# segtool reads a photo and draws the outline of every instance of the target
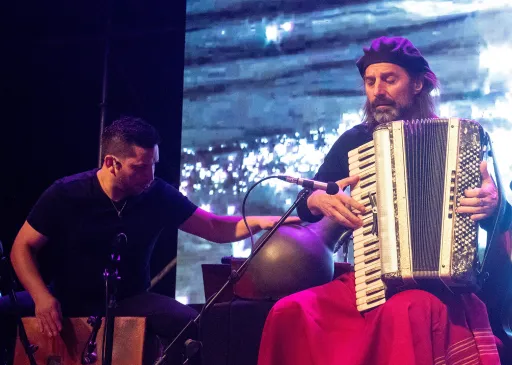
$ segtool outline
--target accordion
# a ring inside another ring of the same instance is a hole
[[[349,152],[349,166],[350,176],[359,175],[360,179],[350,193],[352,197],[366,207],[362,227],[353,231],[357,308],[361,312],[383,304],[391,293],[404,289],[438,287],[447,288],[452,291],[475,291],[479,285],[479,268],[478,225],[470,218],[470,214],[460,214],[456,212],[459,200],[466,190],[481,186],[481,177],[479,167],[485,150],[486,138],[482,127],[475,121],[456,118],[396,121],[379,125],[373,133],[373,140]]]

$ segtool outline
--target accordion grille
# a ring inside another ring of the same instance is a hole
[[[412,257],[412,263],[415,271],[424,272],[437,271],[439,267],[441,234],[442,230],[442,223],[443,197],[445,186],[445,179],[441,178],[445,170],[447,141],[448,123],[421,123],[412,121],[404,124],[405,156],[406,170],[408,186],[408,199],[411,241],[411,250],[415,253]]]

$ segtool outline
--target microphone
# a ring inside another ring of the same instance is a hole
[[[339,187],[336,183],[332,182],[326,182],[328,183],[318,181],[292,177],[290,176],[280,175],[282,176],[278,176],[279,179],[287,182],[302,186],[309,189],[326,191],[326,193],[330,195],[336,195],[339,191]]]

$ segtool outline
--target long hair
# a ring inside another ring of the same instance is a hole
[[[436,106],[434,98],[432,94],[433,90],[439,91],[439,83],[436,75],[432,72],[425,73],[416,75],[410,74],[411,81],[418,78],[423,78],[423,89],[416,95],[415,95],[407,117],[409,119],[419,119],[432,118],[436,117]],[[379,123],[374,119],[371,106],[367,97],[363,110],[363,116],[362,123],[366,125],[373,130]]]

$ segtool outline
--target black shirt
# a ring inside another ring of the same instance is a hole
[[[358,124],[349,130],[343,133],[334,144],[325,157],[324,161],[315,175],[313,179],[324,182],[335,182],[349,176],[348,156],[348,152],[372,140],[373,138],[372,130],[363,124]],[[316,216],[311,213],[307,206],[307,199],[303,199],[298,205],[297,210],[299,217],[303,220],[310,222],[316,222],[322,219],[322,215]]]
[[[108,196],[103,191],[98,180],[95,169],[58,180],[44,192],[29,214],[27,221],[34,229],[49,238],[48,246],[54,255],[53,266],[54,279],[53,285],[56,296],[64,304],[104,303],[104,284],[103,273],[109,262],[116,236],[120,233],[126,234],[127,242],[120,249],[121,260],[118,265],[121,279],[118,285],[118,300],[139,293],[147,289],[150,283],[149,262],[156,240],[164,228],[177,228],[193,214],[197,207],[172,186],[157,177],[150,187],[138,196],[128,198],[120,216],[117,215],[123,203],[116,210]]]

